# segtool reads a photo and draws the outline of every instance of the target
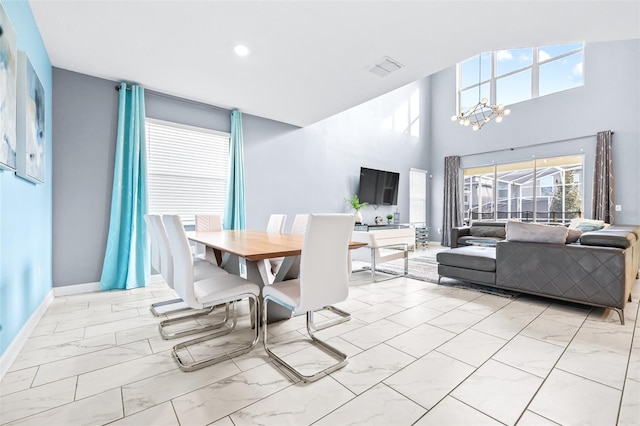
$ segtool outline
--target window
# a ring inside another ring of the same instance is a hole
[[[531,160],[529,161],[464,169],[464,211],[465,221],[518,219],[524,221],[557,222],[565,223],[578,216],[582,210],[582,197],[583,189],[581,179],[583,159],[581,155]]]
[[[402,102],[398,105],[393,114],[389,115],[382,123],[382,128],[392,130],[412,136],[419,137],[420,129],[420,89],[416,89],[411,92],[409,99]]]
[[[146,118],[148,157],[148,183],[149,213],[154,214],[178,214],[185,224],[194,224],[196,213],[223,213],[228,175],[229,145],[229,134],[216,131]]]
[[[410,169],[410,203],[409,222],[411,223],[426,224],[426,207],[427,185],[427,172],[422,170],[414,169]]]
[[[459,109],[466,110],[476,104],[480,98],[488,98],[492,104],[509,105],[583,85],[583,67],[584,47],[583,43],[533,47],[485,52],[468,59],[458,64],[458,77],[457,89]]]

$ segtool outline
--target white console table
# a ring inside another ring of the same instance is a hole
[[[367,243],[367,247],[358,250],[370,249],[371,268],[372,280],[376,281],[375,271],[377,264],[404,258],[404,270],[405,276],[408,272],[408,253],[409,247],[415,246],[415,229],[412,227],[372,227],[367,231],[353,230],[352,240],[354,241]],[[383,254],[380,249],[400,249],[398,250],[386,250]]]

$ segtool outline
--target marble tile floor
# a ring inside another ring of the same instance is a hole
[[[180,372],[169,350],[179,340],[165,341],[158,336],[157,319],[148,312],[151,303],[173,297],[172,291],[162,283],[135,290],[56,297],[0,385],[0,424],[18,425],[287,425],[577,425],[640,425],[640,324],[637,320],[640,284],[636,282],[632,301],[625,310],[626,325],[620,325],[615,312],[526,296],[509,298],[438,285],[402,277],[372,284],[368,272],[353,273],[349,299],[338,306],[353,313],[351,321],[321,331],[319,335],[350,355],[349,365],[311,384],[295,382],[269,360],[260,344],[250,353],[195,372]],[[314,370],[327,363],[327,355],[299,343],[305,331],[304,316],[268,326],[270,341],[278,354],[304,370]],[[235,345],[240,338],[249,338],[247,307],[243,303],[237,333],[188,351],[194,359]],[[331,315],[320,311],[318,321]]]

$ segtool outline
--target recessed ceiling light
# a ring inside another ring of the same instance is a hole
[[[239,56],[244,57],[248,55],[249,53],[249,49],[246,45],[240,44],[239,44],[234,47],[235,53]]]

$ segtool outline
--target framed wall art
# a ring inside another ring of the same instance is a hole
[[[16,38],[16,34],[14,29],[9,20],[8,16],[0,3],[0,169],[7,169],[14,170],[16,167],[16,108],[17,63]]]
[[[16,174],[20,177],[35,183],[44,183],[45,167],[45,95],[44,88],[25,52],[19,51],[18,56],[17,112],[17,133],[16,168]]]

